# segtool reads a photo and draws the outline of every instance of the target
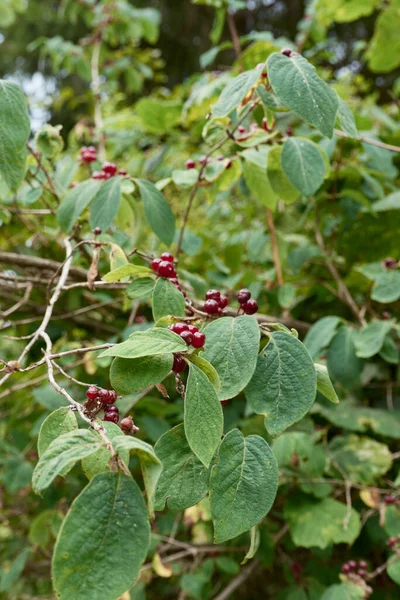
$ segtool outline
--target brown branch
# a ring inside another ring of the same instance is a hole
[[[38,269],[40,270],[44,269],[52,271],[56,271],[60,268],[60,263],[56,261],[28,255],[9,252],[0,251],[0,264],[9,264],[15,267],[16,266]],[[76,278],[86,280],[87,272],[85,269],[78,267],[70,267],[69,274]],[[2,279],[8,279],[6,275],[1,275]]]
[[[336,136],[346,139],[349,139],[359,141],[371,145],[393,152],[400,153],[400,147],[392,145],[376,140],[362,136],[353,137],[346,133],[338,129],[334,129],[333,132]]]
[[[225,600],[231,596],[234,592],[246,582],[260,565],[259,561],[254,560],[245,567],[242,570],[229,584],[222,592],[215,596],[213,600]]]
[[[278,286],[281,287],[283,284],[283,277],[281,264],[279,250],[278,242],[272,212],[270,208],[266,208],[266,214],[268,227],[270,235],[274,265],[276,270]]]
[[[93,48],[91,62],[91,70],[92,88],[94,99],[94,119],[95,127],[99,137],[98,152],[99,150],[99,157],[102,161],[105,160],[105,140],[103,128],[103,123],[101,102],[100,71],[99,67],[101,46],[102,33],[100,32],[93,45]]]
[[[235,21],[233,16],[228,7],[227,16],[227,21],[234,49],[239,66],[241,71],[243,71],[244,67],[241,52],[241,46],[239,37]]]

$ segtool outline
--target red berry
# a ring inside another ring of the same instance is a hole
[[[96,236],[101,234],[102,233],[102,229],[100,227],[96,227],[95,229],[94,227],[93,234]]]
[[[216,314],[220,312],[220,307],[218,302],[214,299],[210,299],[205,302],[204,307],[204,311],[208,314]]]
[[[174,355],[173,365],[172,367],[172,371],[177,374],[183,372],[186,367],[186,363],[184,359],[179,355]]]
[[[179,335],[185,331],[189,331],[189,326],[185,323],[181,322],[177,322],[179,323],[176,323],[171,326],[171,330],[175,333]]]
[[[106,179],[106,174],[101,171],[96,171],[92,173],[92,179],[102,180]]]
[[[244,288],[240,290],[239,291],[237,295],[238,301],[240,304],[244,304],[251,298],[251,294],[250,290]]]
[[[288,137],[293,136],[293,131],[292,127],[288,127],[286,131],[286,134]]]
[[[101,397],[101,401],[106,404],[114,404],[117,398],[117,393],[113,390],[105,390],[104,396],[103,394]]]
[[[117,172],[117,168],[116,164],[109,162],[104,162],[102,166],[102,168],[103,172],[111,176],[117,175],[116,174]]]
[[[281,50],[281,54],[282,54],[288,57],[291,57],[292,53],[292,50],[288,48],[284,48]]]
[[[98,398],[100,390],[95,386],[91,386],[87,389],[86,394],[87,398],[90,400],[94,400]]]
[[[262,128],[267,132],[269,132],[269,129],[267,119],[264,117],[262,121]]]
[[[245,133],[246,131],[246,127],[245,127],[241,125],[239,127],[238,125],[238,129],[237,127],[239,133]]]
[[[195,348],[201,348],[205,345],[206,337],[204,333],[199,331],[193,334],[192,346]]]
[[[210,300],[211,299],[216,300],[218,301],[221,295],[219,291],[214,289],[210,289],[212,290],[208,290],[205,297],[206,297],[206,300]]]
[[[81,160],[86,163],[90,163],[96,161],[97,157],[97,153],[96,149],[92,146],[88,147],[84,147],[80,150]]]
[[[159,266],[162,261],[161,258],[157,258],[153,260],[151,264],[151,267],[154,272],[158,274],[158,272]]]
[[[194,160],[192,159],[188,159],[185,164],[187,169],[191,169],[195,168],[196,164]]]
[[[174,258],[172,254],[168,252],[165,252],[161,254],[161,260],[173,263],[174,262]]]
[[[220,403],[222,406],[226,405],[229,401],[229,399],[224,399],[226,400],[221,400]]]
[[[365,578],[367,574],[367,571],[364,569],[358,569],[357,573],[361,578]]]
[[[351,571],[354,571],[357,567],[357,562],[353,560],[351,560],[347,563]]]
[[[351,569],[349,565],[348,564],[344,564],[342,567],[342,573],[346,574],[350,573]]]
[[[261,77],[265,79],[266,77],[267,79],[268,74],[266,72],[262,72]]]
[[[390,312],[384,311],[381,316],[382,316],[382,319],[387,320],[391,318],[391,314],[389,313]]]
[[[362,560],[357,564],[359,564],[359,568],[363,569],[367,569],[368,567],[368,563],[366,561]]]
[[[228,299],[225,295],[221,295],[218,301],[220,308],[223,309],[228,305]]]
[[[120,427],[122,431],[126,434],[133,434],[137,433],[138,430],[139,432],[139,428],[135,425],[131,416],[130,416],[123,418],[120,423]]]
[[[397,499],[393,496],[391,495],[383,497],[383,500],[385,504],[390,505],[395,504],[396,500]]]
[[[126,169],[120,168],[118,172],[120,174],[118,175],[125,176],[128,174]]]
[[[396,539],[393,537],[389,537],[387,541],[386,540],[386,545],[390,547],[393,547],[396,543]]]
[[[76,181],[72,181],[70,185],[71,188],[75,188],[78,184],[78,182]]]
[[[161,277],[166,278],[172,278],[176,276],[176,273],[173,265],[170,261],[163,260],[159,263],[158,268],[158,273]]]
[[[256,313],[258,309],[258,305],[256,301],[254,299],[250,298],[247,302],[241,305],[241,307],[245,313],[245,314],[250,315],[252,315]]]
[[[389,269],[392,269],[397,268],[398,264],[398,262],[395,258],[389,257],[383,261],[383,266],[384,266]]]
[[[186,330],[181,333],[180,336],[186,343],[189,347],[190,343],[191,345],[193,340],[193,335],[190,331]]]
[[[113,422],[118,425],[119,417],[119,413],[118,409],[115,410],[105,409],[104,414],[103,420],[106,421]],[[111,408],[115,408],[117,407],[113,407]]]
[[[218,161],[220,161],[224,160],[224,156],[222,155],[218,155],[217,158]]]
[[[191,324],[188,324],[187,327],[188,330],[193,334],[197,333],[199,331],[197,327]]]

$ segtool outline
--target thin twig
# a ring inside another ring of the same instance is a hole
[[[221,593],[215,596],[213,600],[225,600],[231,596],[254,572],[258,568],[260,563],[256,560],[254,560],[245,567],[242,570],[230,583]]]
[[[242,60],[240,39],[238,33],[234,17],[230,10],[228,8],[227,15],[227,21],[230,32],[231,37],[233,46],[239,66],[241,72],[244,70],[243,60]]]
[[[279,250],[278,242],[272,212],[270,208],[266,208],[266,215],[268,227],[270,235],[272,249],[273,259],[274,264],[276,272],[278,285],[280,288],[283,284],[283,277],[281,264]]]
[[[393,152],[400,153],[400,147],[392,145],[376,140],[362,136],[358,136],[354,137],[338,129],[334,129],[333,132],[336,136],[346,139],[350,139],[362,142],[371,145]]]
[[[25,292],[23,296],[18,302],[8,309],[4,311],[0,311],[0,316],[4,318],[10,315],[16,311],[28,302],[33,288],[33,284],[29,283],[25,286]]]
[[[94,118],[95,126],[99,139],[98,150],[100,159],[105,161],[105,143],[103,127],[103,123],[101,103],[100,73],[99,69],[101,45],[101,40],[102,36],[100,32],[93,45],[93,48],[91,62],[91,70],[92,88],[94,99]]]

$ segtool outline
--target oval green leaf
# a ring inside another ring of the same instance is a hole
[[[154,287],[152,301],[153,302],[152,309],[154,321],[157,321],[164,316],[171,315],[178,317],[185,316],[185,300],[183,295],[170,280],[159,277]]]
[[[281,154],[281,162],[283,171],[293,186],[299,190],[305,196],[311,196],[317,191],[324,181],[326,166],[322,154],[317,145],[304,138],[293,138],[286,139]]]
[[[188,347],[182,338],[168,329],[158,327],[142,332],[136,332],[129,337],[129,339],[106,350],[100,354],[98,358],[106,356],[114,356],[122,358],[134,358],[178,352],[183,352],[187,351]]]
[[[119,394],[126,395],[142,390],[151,385],[158,384],[168,375],[172,368],[173,362],[173,354],[165,354],[156,356],[148,356],[132,359],[115,358],[111,366],[110,373],[110,381],[112,386]]]

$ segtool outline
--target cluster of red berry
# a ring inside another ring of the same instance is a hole
[[[90,386],[86,392],[86,396],[89,402],[87,406],[92,411],[95,407],[97,410],[104,409],[104,421],[110,421],[117,424],[119,420],[119,412],[117,407],[113,405],[117,398],[117,393],[113,390],[108,390],[100,388],[96,386]]]
[[[124,176],[128,175],[126,169],[118,169],[117,164],[110,162],[104,162],[102,165],[102,171],[93,171],[92,178],[95,179],[102,180],[106,180],[115,176],[118,174]]]
[[[85,146],[81,148],[80,153],[80,158],[82,162],[88,163],[95,162],[97,159],[97,151],[95,147],[91,146],[87,147]]]
[[[206,296],[205,294],[206,301],[203,308],[206,313],[210,315],[221,315],[223,310],[228,304],[228,298],[219,291],[214,289],[212,289],[207,291]]]
[[[400,549],[400,535],[396,536],[398,537],[389,537],[387,541],[386,540],[386,544],[389,548],[396,549],[396,550]]]
[[[153,260],[151,264],[152,270],[158,275],[164,278],[171,279],[176,279],[177,276],[174,265],[174,256],[168,252],[163,252],[160,257]]]
[[[238,301],[240,305],[240,309],[247,315],[252,315],[256,313],[258,309],[258,305],[256,301],[251,297],[251,291],[245,288],[239,291],[237,295]]]
[[[368,565],[366,561],[362,560],[358,562],[353,560],[351,560],[342,565],[342,573],[346,575],[353,573],[356,574],[363,579],[367,578],[368,572]]]
[[[172,331],[177,334],[185,341],[188,346],[191,345],[195,348],[198,349],[203,347],[206,341],[206,337],[204,333],[199,331],[197,327],[191,324],[187,324],[182,322],[178,322],[167,327]]]

